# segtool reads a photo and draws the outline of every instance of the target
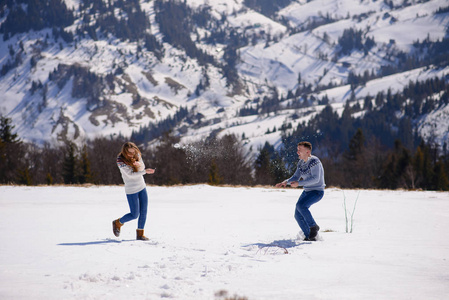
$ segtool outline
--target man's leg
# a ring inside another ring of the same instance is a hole
[[[306,238],[309,236],[310,229],[309,228],[309,227],[300,213],[296,208],[294,216],[299,226],[303,232]]]
[[[296,205],[296,210],[301,216],[305,223],[307,228],[305,232],[303,228],[304,235],[305,233],[306,238],[309,238],[310,231],[310,227],[318,226],[317,225],[312,215],[309,210],[310,206],[316,203],[321,200],[324,194],[324,191],[303,191]]]

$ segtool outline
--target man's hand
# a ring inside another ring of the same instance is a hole
[[[299,186],[299,182],[295,181],[291,182],[290,186],[291,184],[291,187],[295,188]]]
[[[277,183],[275,186],[275,187],[280,188],[280,187],[284,187],[288,184],[286,183],[288,182],[284,181],[280,183]]]

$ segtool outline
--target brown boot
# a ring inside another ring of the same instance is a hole
[[[119,219],[112,221],[113,230],[113,234],[117,237],[119,237],[120,233],[120,229],[123,224],[119,221],[121,220]]]
[[[149,240],[149,238],[145,237],[144,234],[144,230],[142,229],[137,229],[136,231],[137,235],[136,239],[139,240]]]

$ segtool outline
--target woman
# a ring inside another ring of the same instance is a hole
[[[125,187],[125,191],[131,212],[112,222],[114,235],[118,237],[120,234],[120,229],[123,224],[127,222],[138,218],[137,240],[148,240],[148,238],[144,236],[144,226],[146,221],[148,201],[146,186],[143,175],[148,174],[153,174],[156,169],[145,169],[145,166],[142,160],[141,153],[137,146],[131,142],[126,142],[122,147],[121,151],[118,155],[117,160],[117,165],[121,173]]]

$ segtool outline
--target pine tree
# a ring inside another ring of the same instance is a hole
[[[22,143],[17,134],[13,132],[15,126],[11,124],[11,119],[1,116],[0,117],[0,183],[4,183],[13,182],[16,180],[17,172],[20,168],[21,160],[22,158],[18,154],[22,152]]]
[[[17,181],[19,184],[23,184],[29,186],[32,184],[32,181],[29,168],[26,168],[22,171],[17,172],[19,173]]]
[[[52,185],[53,183],[53,178],[50,173],[47,173],[46,176],[46,184],[48,185]]]
[[[416,187],[424,189],[430,189],[432,185],[431,183],[434,175],[434,171],[432,167],[432,160],[430,154],[430,150],[428,146],[422,141],[418,147],[414,156],[413,161],[414,168],[416,172]]]
[[[359,188],[363,186],[366,180],[366,176],[368,173],[363,169],[363,165],[365,165],[364,153],[365,149],[365,138],[361,129],[359,127],[354,136],[350,139],[348,150],[344,152],[343,156],[344,160],[344,169],[346,177],[346,183],[351,187]]]
[[[215,161],[216,160],[212,160],[209,170],[209,175],[208,184],[213,185],[220,185],[222,181],[222,179],[218,171],[218,167]]]
[[[1,116],[0,117],[0,140],[5,143],[7,143],[16,144],[20,142],[20,138],[19,140],[17,133],[13,133],[13,130],[15,126],[11,124],[12,120],[8,118]]]
[[[445,171],[444,165],[441,161],[437,162],[434,168],[434,176],[433,181],[434,189],[437,190],[444,191],[448,191],[449,189],[449,180],[447,175]]]
[[[394,149],[388,156],[383,167],[382,174],[378,180],[379,188],[395,189],[400,188],[409,188],[414,186],[414,174],[411,174],[410,171],[412,160],[411,156],[409,152],[402,144],[400,140],[396,140]]]
[[[67,184],[72,184],[77,183],[76,168],[76,147],[74,143],[72,142],[68,142],[66,146],[66,151],[63,163],[63,175],[64,183]]]
[[[80,184],[87,183],[91,183],[93,180],[93,178],[91,170],[91,164],[88,155],[87,147],[88,146],[84,145],[82,150],[80,163],[81,169],[81,173],[78,180]]]
[[[266,185],[271,185],[275,183],[270,173],[270,157],[271,155],[269,149],[269,144],[267,147],[267,142],[264,147],[261,149],[259,154],[255,162],[255,180],[257,184]]]
[[[358,128],[357,131],[350,141],[349,144],[349,148],[345,155],[348,160],[357,160],[362,153],[364,146],[365,139],[361,128]]]
[[[274,183],[280,182],[285,179],[288,175],[287,168],[286,170],[285,164],[282,158],[279,154],[278,152],[275,152],[270,162],[270,173]]]

